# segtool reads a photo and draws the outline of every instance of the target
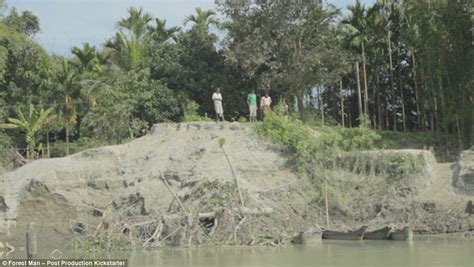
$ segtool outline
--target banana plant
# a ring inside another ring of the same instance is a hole
[[[28,113],[26,114],[19,110],[18,111],[18,118],[8,118],[7,123],[0,123],[0,129],[16,129],[24,133],[25,133],[25,141],[27,145],[27,159],[34,158],[35,154],[35,149],[37,148],[38,136],[39,131],[53,120],[56,116],[51,115],[53,108],[46,109],[41,108],[39,111],[35,110],[34,104],[30,104]]]

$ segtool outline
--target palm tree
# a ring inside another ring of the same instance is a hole
[[[126,29],[137,39],[141,39],[147,32],[148,24],[153,20],[152,16],[148,13],[143,12],[142,8],[137,9],[137,8],[132,7],[128,9],[128,18],[122,18],[117,24],[118,27],[122,29]]]
[[[151,26],[148,26],[148,30],[149,32],[153,37],[153,39],[159,43],[163,43],[166,42],[171,39],[175,41],[176,41],[176,35],[181,29],[182,28],[176,26],[168,28],[166,26],[166,20],[157,18],[155,19],[156,25],[155,27]]]
[[[68,59],[63,59],[61,72],[59,75],[59,81],[63,90],[65,94],[64,99],[64,105],[66,116],[65,120],[66,142],[66,152],[69,156],[69,136],[70,126],[75,124],[77,119],[77,114],[76,109],[71,96],[73,92],[72,91],[73,84],[75,79],[75,75],[73,71],[70,67]]]
[[[356,4],[353,6],[349,6],[348,8],[351,14],[341,21],[348,26],[352,32],[350,39],[353,44],[361,48],[362,60],[362,72],[364,83],[364,114],[368,114],[368,87],[366,65],[366,56],[365,49],[367,44],[370,37],[367,25],[367,18],[376,10],[371,8],[372,9],[367,10],[364,5],[361,5],[360,0],[356,0]]]
[[[71,53],[76,56],[80,63],[79,68],[80,72],[84,72],[82,71],[87,70],[91,67],[93,61],[96,57],[97,52],[95,46],[90,46],[90,44],[88,43],[83,43],[83,48],[75,47],[72,48]]]
[[[121,20],[118,24],[119,30],[113,39],[108,41],[105,46],[109,53],[118,65],[124,69],[129,70],[138,64],[144,57],[146,48],[151,40],[151,36],[148,31],[149,23],[152,19],[151,15],[147,13],[143,13],[142,9],[131,8],[127,11],[129,12],[129,17]]]
[[[46,110],[42,109],[36,111],[32,103],[29,107],[29,111],[26,115],[20,110],[18,110],[18,118],[9,118],[8,123],[4,123],[0,124],[0,128],[7,129],[17,129],[24,133],[25,133],[25,140],[27,144],[27,160],[34,156],[37,142],[37,135],[40,130],[46,125],[50,123],[55,117],[50,115],[53,110],[52,107]]]
[[[200,28],[206,29],[211,25],[217,25],[218,23],[217,19],[214,18],[215,14],[216,14],[214,11],[210,10],[204,10],[198,7],[198,8],[194,9],[196,10],[196,14],[192,14],[186,17],[183,23],[185,25],[189,22],[193,23],[199,27]]]

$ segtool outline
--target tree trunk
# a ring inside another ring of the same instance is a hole
[[[303,95],[298,95],[297,98],[298,105],[298,109],[300,116],[301,121],[305,122],[305,118],[304,105],[304,99]]]
[[[362,100],[361,91],[360,80],[359,63],[360,62],[356,61],[356,73],[357,85],[358,103],[358,108],[359,116],[360,118],[363,114],[362,107]]]
[[[412,54],[412,57],[413,65],[412,69],[414,78],[414,83],[415,97],[417,112],[417,122],[418,126],[417,128],[421,130],[421,124],[422,124],[420,107],[418,91],[417,75],[416,68],[415,56],[413,52]]]
[[[393,116],[393,131],[397,131],[397,115],[396,111],[394,111]]]
[[[49,133],[49,129],[46,134],[47,148],[47,157],[50,158],[50,142]]]
[[[366,62],[365,49],[364,42],[362,42],[362,47],[363,69],[364,87],[364,114],[368,116],[369,116],[368,97],[368,86],[366,68]]]
[[[66,155],[69,156],[69,123],[66,123],[66,137],[65,135],[66,143]]]
[[[344,129],[345,125],[344,110],[344,100],[343,87],[342,78],[340,81],[340,101],[341,111],[340,109],[341,115],[341,124]]]
[[[372,90],[373,95],[373,99],[374,101],[372,107],[373,107],[372,109],[373,127],[373,129],[377,129],[378,125],[378,115],[376,111],[376,108],[378,104],[377,92],[378,88],[373,88],[373,92]]]
[[[459,122],[459,119],[457,113],[456,113],[455,118],[456,124],[456,128],[458,139],[459,147],[459,151],[460,153],[463,149],[463,143],[461,129]]]
[[[380,93],[380,81],[378,75],[376,79],[377,83],[377,93],[376,97],[377,101],[376,107],[377,105],[377,110],[378,124],[379,130],[382,130],[383,121],[382,114]]]
[[[389,59],[390,79],[392,92],[395,92],[394,78],[393,71],[393,63],[392,54],[391,37],[391,33],[389,29],[387,33],[388,39],[388,45]],[[393,109],[394,115],[394,121],[393,128],[395,132],[397,127],[396,118],[396,110],[394,106],[394,111]],[[395,103],[391,103],[393,104],[395,105]],[[387,128],[388,130],[388,126],[387,124]]]
[[[349,89],[349,100],[348,104],[349,104],[348,110],[349,110],[347,114],[348,114],[348,127],[351,128],[352,128],[352,117],[353,103],[352,98],[353,94],[353,90],[350,86]]]
[[[403,130],[406,134],[407,130],[406,123],[405,102],[403,90],[404,86],[402,76],[400,68],[398,71],[399,80],[399,84],[401,101],[402,115],[402,120]]]
[[[318,93],[318,97],[319,107],[321,115],[321,121],[323,127],[325,123],[324,111],[324,109],[323,105],[324,105],[320,87],[318,85],[318,90],[317,88]]]

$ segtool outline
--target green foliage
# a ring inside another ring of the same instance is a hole
[[[300,170],[309,164],[318,163],[326,165],[334,159],[338,153],[344,151],[367,150],[381,147],[381,138],[375,131],[365,128],[354,128],[324,127],[318,132],[302,123],[300,120],[287,120],[275,113],[270,113],[265,118],[264,123],[257,125],[255,129],[258,135],[269,139],[273,142],[280,145],[294,153],[295,162]]]
[[[89,149],[96,148],[102,146],[107,145],[107,142],[93,138],[82,137],[77,140],[73,142],[68,145],[63,141],[57,141],[52,144],[51,143],[50,154],[51,157],[63,157],[67,155],[67,146],[69,146],[69,153],[72,154],[80,152]]]
[[[224,145],[226,140],[224,139],[226,138],[220,138],[218,141],[219,146],[222,148]]]
[[[35,34],[39,32],[40,30],[39,20],[37,16],[35,16],[32,12],[28,11],[23,11],[20,16],[15,8],[10,9],[10,14],[3,19],[3,23],[13,29],[20,33],[30,36]],[[2,8],[0,4],[0,12]]]
[[[42,83],[42,80],[47,78],[47,74],[43,70],[42,62],[46,54],[42,48],[24,35],[0,23],[0,95],[5,104],[12,105],[18,105],[25,106],[24,103],[38,103],[45,100],[43,92],[51,88],[45,88]],[[8,109],[8,116],[14,116],[15,109]]]
[[[45,128],[60,147],[63,140],[70,138],[73,148],[83,137],[111,144],[123,142],[146,134],[151,125],[158,122],[207,120],[207,114],[214,114],[211,96],[216,87],[220,87],[224,98],[223,103],[227,119],[236,120],[247,115],[246,96],[252,88],[260,95],[268,90],[274,101],[296,98],[302,112],[290,114],[289,122],[269,114],[265,123],[257,128],[263,135],[294,152],[296,161],[310,166],[313,161],[328,162],[340,151],[352,151],[376,148],[421,148],[434,145],[437,155],[450,160],[461,150],[470,146],[474,137],[473,67],[472,24],[467,1],[402,1],[399,5],[378,4],[365,8],[358,0],[341,21],[338,10],[326,5],[260,1],[248,7],[229,0],[217,4],[224,21],[219,24],[213,11],[198,9],[184,20],[192,24],[190,28],[167,27],[165,20],[153,17],[141,8],[130,8],[126,17],[117,22],[118,30],[104,46],[95,47],[86,43],[81,47],[73,47],[71,58],[49,55],[31,37],[40,30],[38,18],[29,11],[17,12],[14,8],[3,14],[5,1],[0,0],[0,122],[16,115],[16,108],[27,109],[26,103],[51,105],[62,119]],[[367,77],[367,93],[364,97],[365,115],[358,120],[356,76]],[[319,111],[303,102],[316,86],[321,93]],[[343,129],[323,127],[317,133],[312,127],[341,125],[341,111],[347,125],[361,125],[361,129]],[[12,146],[24,146],[23,136],[7,131]],[[389,133],[388,129],[409,131],[434,132],[430,135]],[[226,30],[222,45],[212,29],[215,25]],[[365,68],[353,69],[354,61],[366,62]],[[378,128],[386,131],[375,133],[367,128]],[[295,120],[299,115],[307,125]],[[278,106],[273,109],[279,114],[281,110]]]
[[[194,187],[192,197],[198,199],[199,199],[203,202],[198,206],[203,209],[211,209],[215,207],[224,207],[229,205],[236,200],[236,185],[233,181],[221,182],[215,179],[202,179],[204,180]]]
[[[198,112],[199,106],[196,102],[192,101],[189,101],[186,105],[186,106],[184,110],[184,116],[183,121],[186,122],[206,121],[212,121],[212,119],[205,117],[199,115]]]
[[[397,132],[381,131],[376,132],[381,136],[384,147],[391,149],[406,149],[410,148],[415,149],[426,149],[434,146],[434,141],[431,135],[422,133],[405,133]]]
[[[422,153],[417,155],[406,152],[385,151],[373,152],[363,151],[365,152],[355,152],[345,153],[337,159],[337,166],[348,171],[363,175],[375,175],[385,177],[388,182],[397,182],[406,181],[415,176],[422,174],[426,174],[427,160]]]
[[[42,129],[55,118],[51,114],[54,108],[50,108],[46,110],[42,109],[36,110],[33,104],[30,104],[29,110],[25,113],[19,109],[17,118],[9,118],[8,123],[4,123],[0,124],[0,128],[9,129],[16,129],[25,134],[25,141],[28,147],[27,153],[28,157],[34,157],[35,153],[35,149],[37,149],[38,135]]]
[[[118,77],[110,81],[110,85],[105,84],[96,95],[97,106],[90,108],[81,121],[81,135],[96,138],[100,140],[106,140],[111,143],[119,143],[130,138],[132,139],[143,135],[147,133],[149,126],[157,122],[165,122],[173,120],[177,120],[182,117],[183,111],[180,102],[184,102],[179,98],[185,98],[177,96],[169,89],[158,81],[150,80],[149,73],[147,69],[139,71],[132,71]]]
[[[116,238],[109,240],[108,233],[105,231],[97,234],[96,236],[83,239],[78,238],[74,239],[67,245],[67,249],[73,254],[75,254],[83,258],[90,258],[103,257],[104,252],[128,252],[134,249],[125,238]]]

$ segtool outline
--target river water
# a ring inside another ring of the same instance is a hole
[[[324,266],[332,267],[339,266],[398,266],[402,267],[413,266],[422,266],[431,267],[435,266],[452,267],[459,266],[474,267],[474,237],[469,238],[459,237],[418,237],[406,242],[398,241],[334,241],[322,240],[310,245],[275,247],[220,247],[181,249],[163,249],[151,252],[136,252],[129,257],[129,266],[156,266],[179,267],[191,266],[214,267],[261,267],[266,266],[271,267]]]

